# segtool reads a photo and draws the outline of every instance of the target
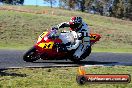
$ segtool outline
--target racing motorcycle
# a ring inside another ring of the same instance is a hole
[[[68,59],[74,62],[79,62],[79,61],[84,59],[88,56],[90,55],[91,51],[91,46],[97,42],[101,37],[101,35],[99,34],[90,34],[90,45],[85,51],[82,56],[78,59],[74,58],[73,55],[76,50],[67,50],[66,45],[67,44],[63,44],[62,40],[59,37],[59,35],[56,35],[56,33],[50,30],[51,31],[46,31],[41,34],[38,38],[37,43],[23,55],[23,60],[27,62],[33,62],[39,59],[48,60],[55,60]],[[70,35],[68,34],[71,32],[62,32],[60,33],[66,37]]]

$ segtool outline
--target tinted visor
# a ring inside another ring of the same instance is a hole
[[[70,28],[78,28],[80,24],[81,23],[76,23],[70,22]]]

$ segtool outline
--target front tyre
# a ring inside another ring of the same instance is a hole
[[[35,61],[39,59],[36,54],[36,49],[37,48],[33,47],[30,49],[24,54],[23,59],[23,60],[27,62],[31,62]]]

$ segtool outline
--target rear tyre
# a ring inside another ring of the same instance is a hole
[[[86,57],[90,55],[91,51],[91,46],[89,46],[81,56],[80,58],[79,58],[75,56],[73,56],[70,60],[76,63],[78,63],[82,60],[86,58]]]
[[[79,58],[75,56],[73,56],[70,60],[76,63],[79,63],[82,59],[83,58]]]
[[[82,55],[81,58],[85,59],[86,57],[90,55],[91,51],[91,46],[89,46]]]
[[[35,61],[39,59],[36,54],[36,49],[37,48],[33,47],[25,53],[23,57],[23,60],[27,62],[31,62]]]

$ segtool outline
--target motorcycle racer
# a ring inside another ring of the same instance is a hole
[[[80,63],[80,60],[82,60],[86,58],[86,57],[90,55],[91,51],[91,46],[95,44],[101,37],[101,35],[100,34],[92,33],[89,34],[89,29],[88,25],[84,22],[83,22],[81,17],[72,17],[70,21],[68,22],[64,22],[60,24],[57,25],[57,27],[52,27],[49,31],[45,31],[39,35],[37,42],[27,51],[25,52],[23,56],[23,60],[27,62],[33,62],[40,59],[47,60],[57,60],[68,59],[76,63]],[[58,29],[66,27],[67,27],[71,29],[73,31],[64,31],[59,33],[58,30]]]
[[[84,22],[83,21],[81,17],[71,17],[70,21],[68,22],[63,22],[57,25],[57,29],[64,28],[65,27],[69,27],[71,31],[71,34],[74,36],[75,42],[74,44],[69,42],[67,44],[67,48],[66,46],[67,50],[77,49],[76,50],[73,55],[73,57],[77,59],[81,58],[81,57],[85,51],[90,45],[90,35],[89,37],[90,33],[89,35],[90,30],[87,24]],[[63,40],[65,40],[61,38],[63,37],[59,37]],[[68,45],[69,44],[71,45]]]

